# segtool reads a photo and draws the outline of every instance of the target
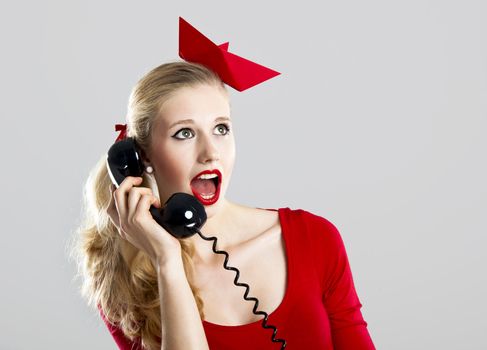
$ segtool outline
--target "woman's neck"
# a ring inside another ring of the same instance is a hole
[[[250,238],[248,229],[250,225],[247,221],[252,212],[255,208],[249,207],[234,203],[224,199],[220,210],[209,218],[201,229],[202,234],[207,237],[217,237],[217,249],[230,250]],[[194,259],[207,262],[211,261],[216,257],[212,250],[213,241],[208,241],[204,240],[197,234],[186,239],[195,247],[195,255]],[[122,240],[121,245],[121,252],[124,259],[129,266],[139,250],[127,241]]]

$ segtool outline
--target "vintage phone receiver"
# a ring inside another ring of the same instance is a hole
[[[161,211],[153,206],[151,206],[150,211],[155,221],[157,222],[171,234],[177,238],[186,238],[198,233],[202,239],[213,242],[212,249],[215,254],[220,254],[225,256],[223,267],[227,270],[234,271],[236,276],[233,282],[236,286],[244,287],[246,289],[243,298],[248,301],[253,301],[255,305],[252,311],[254,314],[264,316],[262,323],[262,328],[274,330],[271,339],[272,342],[281,343],[281,349],[285,349],[287,342],[283,339],[276,338],[277,330],[275,326],[267,324],[269,315],[264,311],[258,310],[259,300],[254,297],[248,297],[250,288],[248,284],[238,281],[241,272],[236,268],[228,265],[229,255],[226,251],[216,249],[217,237],[207,237],[201,233],[200,229],[206,221],[207,217],[204,207],[195,197],[186,193],[174,193],[167,201]],[[140,149],[134,139],[129,137],[115,142],[110,148],[108,152],[106,163],[109,175],[114,185],[118,188],[124,179],[128,176],[142,176],[144,168],[143,166]]]
[[[177,238],[184,238],[192,236],[203,226],[206,221],[207,217],[204,207],[195,197],[186,193],[177,192],[173,194],[166,202],[164,206],[161,210],[151,205],[150,211],[154,219],[158,223],[171,234]],[[109,149],[106,162],[109,175],[114,185],[118,188],[124,179],[128,176],[138,177],[143,175],[144,167],[141,158],[141,153],[137,144],[133,138],[126,138],[116,142]]]

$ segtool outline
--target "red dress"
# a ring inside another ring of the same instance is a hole
[[[334,225],[326,219],[303,210],[292,210],[288,208],[279,208],[278,212],[286,250],[287,262],[287,288],[281,304],[269,315],[268,324],[276,326],[278,330],[275,337],[287,340],[286,350],[314,349],[321,350],[370,350],[375,349],[360,310],[362,306],[356,293],[346,251],[340,233]],[[271,342],[272,330],[262,328],[261,321],[235,326],[224,326],[211,323],[203,320],[203,324],[210,350],[280,350],[281,344]],[[103,318],[116,342],[121,350],[130,350],[141,349],[140,344],[130,342],[117,327],[108,323],[101,311]],[[250,296],[252,296],[252,286],[250,286]]]

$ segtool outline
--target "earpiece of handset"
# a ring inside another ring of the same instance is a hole
[[[108,151],[106,163],[109,175],[113,183],[118,187],[127,176],[131,176],[138,177],[142,176],[144,169],[139,150],[134,138],[125,138],[125,139],[115,142]]]
[[[178,238],[183,238],[190,237],[206,223],[207,216],[203,206],[194,196],[184,193],[174,193],[166,202],[162,209],[151,206],[150,211],[155,221],[165,228],[169,233]],[[106,162],[109,175],[113,183],[118,187],[127,176],[143,176],[143,164],[138,146],[133,138],[126,138],[113,144],[109,149]]]

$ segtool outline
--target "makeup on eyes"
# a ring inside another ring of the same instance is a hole
[[[193,138],[195,135],[194,131],[190,128],[188,128],[187,127],[179,130],[174,134],[171,136],[174,138],[181,140]],[[224,136],[228,135],[231,131],[230,125],[226,123],[221,123],[217,125],[216,125],[214,129],[215,129],[222,126],[225,128],[225,133],[223,134],[219,134],[217,135]],[[179,134],[184,131],[190,131],[192,135],[191,137],[177,137],[178,133]]]

